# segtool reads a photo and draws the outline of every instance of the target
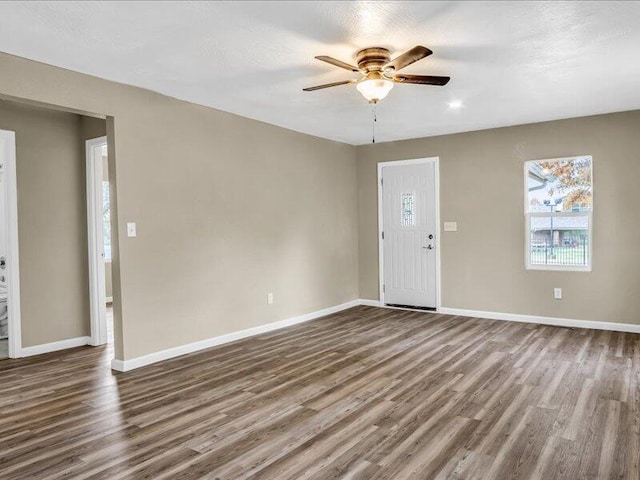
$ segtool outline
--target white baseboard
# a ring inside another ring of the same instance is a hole
[[[358,299],[359,305],[367,306],[378,307],[380,306],[380,302],[378,300]]]
[[[441,307],[438,313],[471,317],[517,322],[577,328],[605,330],[634,333],[640,333],[640,325],[635,325],[631,324],[596,321],[571,319],[530,315],[471,310],[445,307]]]
[[[113,359],[111,363],[111,368],[116,371],[125,372],[148,365],[205,349],[260,334],[283,328],[312,320],[360,305],[362,300],[354,300],[349,302],[310,313],[271,323],[223,335],[184,345],[175,347],[124,361]]]
[[[125,361],[115,359],[111,359],[111,369],[122,372],[133,369],[129,367],[128,369],[126,369]]]
[[[216,346],[312,320],[360,305],[376,307],[380,307],[379,300],[358,299],[346,303],[303,315],[235,332],[164,350],[124,361],[115,359],[111,360],[111,368],[117,371],[124,372],[162,361]],[[635,333],[640,333],[640,325],[571,319],[470,310],[464,309],[441,307],[438,312],[444,314],[490,319],[557,326],[617,331]],[[83,343],[75,344],[58,348],[69,348],[90,343],[90,337],[82,337]],[[74,341],[78,341],[81,339],[72,339],[67,341],[28,348],[33,349]],[[30,354],[44,353],[55,350],[42,350],[44,351]]]
[[[26,347],[22,347],[17,357],[25,357],[43,354],[76,347],[89,345],[92,337],[78,337],[34,346]]]

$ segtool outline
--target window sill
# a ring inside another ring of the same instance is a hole
[[[592,272],[592,266],[578,266],[574,267],[568,266],[552,266],[544,265],[546,266],[527,265],[525,270],[534,271],[544,271],[577,272]]]

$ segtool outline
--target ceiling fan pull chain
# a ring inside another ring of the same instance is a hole
[[[372,143],[375,144],[375,126],[377,122],[376,107],[376,103],[372,103],[372,115],[373,119],[372,126]]]

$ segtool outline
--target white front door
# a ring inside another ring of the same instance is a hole
[[[384,303],[388,305],[397,305],[436,308],[437,288],[437,266],[436,237],[437,233],[435,160],[423,163],[382,166],[381,173],[383,232],[383,287]]]

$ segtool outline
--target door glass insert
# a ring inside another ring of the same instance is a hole
[[[415,197],[414,193],[402,193],[401,196],[401,226],[405,227],[416,226],[415,207]]]

